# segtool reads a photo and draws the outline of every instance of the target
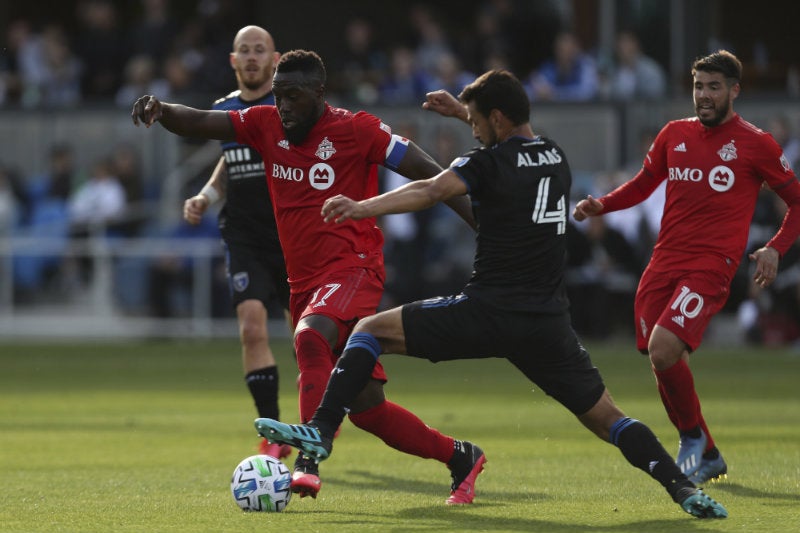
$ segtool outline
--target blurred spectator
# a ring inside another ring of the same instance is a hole
[[[357,17],[352,19],[346,24],[344,32],[344,49],[341,55],[334,58],[328,72],[329,85],[332,92],[348,103],[363,104],[374,104],[378,98],[378,85],[388,69],[388,62],[386,56],[375,41],[374,28],[371,22],[363,18]]]
[[[150,56],[141,54],[131,57],[125,65],[122,85],[116,93],[115,102],[119,107],[126,108],[131,107],[138,97],[144,94],[151,94],[161,98],[172,98],[169,82],[165,79],[157,76],[157,63]]]
[[[567,238],[567,269],[566,278],[573,326],[580,335],[600,339],[624,332],[630,335],[633,331],[630,318],[633,314],[634,299],[639,279],[644,267],[634,248],[625,236],[611,227],[600,217],[590,217],[585,224],[568,223]]]
[[[41,33],[34,33],[26,20],[17,20],[9,27],[8,40],[10,49],[4,58],[8,65],[8,71],[3,77],[8,96],[26,107],[63,107],[77,104],[81,99],[80,77],[81,63],[71,49],[66,34],[61,26],[54,24],[47,25]]]
[[[642,99],[651,100],[661,98],[666,94],[667,86],[665,70],[655,60],[642,52],[639,38],[631,31],[622,31],[616,36],[614,58],[606,74],[607,78],[605,83],[604,92],[608,98],[615,100],[629,100]]]
[[[56,143],[49,149],[49,168],[44,174],[32,177],[28,186],[30,198],[33,204],[51,199],[66,202],[80,178],[79,174],[75,166],[74,150],[71,145],[64,143]]]
[[[172,43],[179,31],[179,24],[170,12],[171,0],[140,0],[142,11],[141,18],[133,22],[130,32],[130,53],[135,56],[144,55],[150,58],[156,63],[155,67],[158,72],[171,49]]]
[[[171,94],[173,99],[180,100],[185,98],[194,91],[193,82],[193,73],[189,67],[186,60],[180,55],[172,52],[165,60],[163,64],[163,78],[167,81],[169,94]]]
[[[414,44],[416,64],[430,75],[435,75],[437,66],[442,56],[453,53],[445,30],[441,23],[437,20],[430,5],[424,4],[415,4],[410,8],[409,19],[414,37]]]
[[[127,143],[121,143],[114,147],[111,156],[112,171],[125,192],[125,211],[120,220],[112,224],[111,228],[114,233],[126,237],[131,237],[139,235],[142,224],[149,218],[146,208],[144,192],[145,184],[141,171],[140,156],[135,146]]]
[[[92,225],[105,225],[117,218],[124,212],[126,200],[126,192],[114,174],[113,164],[109,158],[104,157],[95,161],[91,169],[89,179],[78,187],[68,201],[70,224],[75,232],[82,233]]]
[[[15,300],[19,302],[29,302],[53,283],[59,281],[62,270],[63,257],[68,245],[69,219],[67,201],[80,176],[75,167],[73,149],[69,144],[54,144],[49,151],[49,168],[44,174],[32,177],[27,186],[27,196],[30,202],[30,215],[25,224],[21,225],[15,234],[19,237],[28,238],[37,242],[36,250],[29,254],[23,250],[15,251],[13,262]]]
[[[389,70],[379,84],[378,89],[380,103],[386,105],[417,105],[425,99],[425,95],[431,88],[431,77],[423,70],[417,66],[413,50],[403,45],[398,45],[392,48],[390,56],[390,66]]]
[[[476,75],[462,68],[458,58],[452,53],[448,52],[440,55],[435,65],[433,73],[433,80],[431,84],[431,90],[438,89],[443,89],[457,96],[463,89],[467,85],[476,79]]]
[[[466,68],[476,71],[482,72],[493,69],[498,60],[504,64],[506,69],[510,68],[508,57],[512,51],[506,35],[502,30],[504,14],[491,3],[476,9],[474,27],[462,34],[459,43],[459,55],[462,59]],[[509,4],[509,0],[504,0],[503,4]]]
[[[595,60],[588,54],[584,52],[576,35],[568,30],[557,34],[553,47],[553,57],[545,61],[537,70],[532,73],[527,82],[527,90],[532,101],[588,101],[597,97],[599,89],[598,71]]]
[[[76,35],[76,51],[83,61],[83,68],[81,85],[84,98],[91,101],[102,100],[112,101],[121,84],[123,67],[126,63],[128,55],[124,30],[119,26],[117,6],[109,0],[82,0],[77,7],[77,17],[79,25]]]
[[[2,101],[15,104],[19,104],[26,100],[25,94],[26,86],[30,80],[37,80],[43,77],[42,45],[40,37],[33,32],[30,21],[24,19],[19,19],[14,21],[9,25],[6,36],[7,48],[3,46],[2,55],[3,60],[2,89]]]
[[[106,235],[107,229],[124,215],[125,207],[125,191],[113,173],[113,166],[109,158],[104,157],[95,161],[91,169],[89,179],[78,187],[68,201],[69,229],[69,236],[73,239],[77,239],[101,235]],[[88,253],[78,253],[76,257],[78,280],[84,284],[89,282],[93,273],[92,258]]]
[[[783,113],[770,118],[768,125],[768,130],[776,141],[782,147],[784,155],[789,163],[796,172],[798,171],[798,164],[800,164],[800,139],[793,131],[789,117]]]
[[[4,234],[18,226],[24,226],[29,224],[32,210],[31,199],[29,194],[19,174],[12,168],[2,163],[0,163],[0,205],[0,235]]]
[[[768,288],[762,289],[754,283],[752,270],[749,266],[738,270],[736,276],[744,286],[745,296],[737,302],[737,317],[740,328],[746,333],[746,338],[749,342],[774,347],[800,342],[800,243],[795,242],[781,259],[775,280]],[[770,192],[764,189],[759,197],[751,228],[746,255],[757,248],[779,228],[786,211],[786,205]]]
[[[202,281],[195,279],[195,261],[210,261],[211,277],[210,291],[211,315],[215,317],[228,317],[230,308],[230,298],[224,260],[219,257],[208,258],[204,257],[194,258],[191,254],[173,253],[154,259],[149,268],[148,291],[150,315],[158,318],[177,317],[188,317],[199,304],[193,301],[193,285]],[[214,217],[203,217],[198,225],[190,224],[181,219],[174,227],[167,230],[162,236],[190,243],[194,239],[221,239],[220,234]]]

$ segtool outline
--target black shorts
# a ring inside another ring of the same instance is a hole
[[[403,306],[402,314],[407,354],[412,356],[427,359],[433,362],[452,360],[498,357],[507,359],[531,381],[577,416],[583,414],[596,404],[605,389],[602,377],[578,339],[571,325],[569,313],[551,314],[502,310],[461,294],[456,296],[444,297],[414,302]]]
[[[278,301],[283,309],[289,309],[289,294],[288,277],[282,252],[233,243],[225,243],[226,268],[234,310],[243,301],[249,299],[256,299],[262,301],[267,309],[272,301]]]

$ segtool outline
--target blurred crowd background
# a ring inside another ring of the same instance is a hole
[[[39,330],[47,317],[54,328],[81,315],[90,321],[81,331],[97,334],[115,330],[110,320],[119,319],[124,333],[140,322],[147,333],[215,331],[212,324],[232,318],[214,213],[196,228],[180,222],[180,205],[203,185],[220,154],[218,145],[165,135],[144,136],[130,124],[129,110],[142,93],[202,108],[236,88],[228,57],[236,30],[251,23],[271,31],[279,51],[301,48],[317,50],[327,64],[329,103],[355,109],[368,109],[420,144],[444,165],[475,143],[465,127],[426,115],[419,107],[427,91],[443,88],[456,94],[479,73],[492,68],[509,68],[523,81],[531,99],[534,131],[553,136],[568,152],[576,176],[573,201],[586,193],[601,194],[635,174],[654,135],[667,120],[692,115],[689,67],[693,58],[723,47],[735,52],[744,63],[743,93],[736,111],[775,136],[795,169],[800,161],[800,50],[793,41],[792,1],[771,1],[769,9],[739,0],[477,0],[422,2],[341,1],[276,3],[253,0],[67,0],[47,5],[5,2],[0,7],[0,322],[4,334]],[[641,207],[569,227],[569,283],[576,329],[587,338],[632,336],[632,296],[658,230],[663,191]],[[474,237],[449,210],[436,208],[416,215],[395,215],[379,221],[386,235],[388,280],[384,305],[458,291],[470,274]],[[786,255],[774,287],[763,291],[749,284],[749,263],[744,259],[724,315],[738,340],[775,345],[796,343],[800,337],[800,247]],[[767,193],[753,218],[749,249],[758,248],[776,231],[783,209]],[[382,188],[395,188],[404,178],[383,170]]]

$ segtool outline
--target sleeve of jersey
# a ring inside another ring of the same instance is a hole
[[[228,112],[229,117],[236,133],[236,141],[240,144],[245,144],[255,146],[258,144],[255,140],[258,136],[258,130],[261,123],[261,111],[257,105],[249,108],[238,110],[232,110]]]
[[[400,138],[402,137],[392,135],[392,131],[390,127],[375,116],[362,111],[355,114],[353,120],[353,127],[357,138],[365,141],[359,144],[364,151],[364,156],[368,162],[386,166],[392,170],[396,170],[397,166],[390,166],[388,159],[389,154],[387,150],[395,137]],[[398,165],[408,145],[407,139],[405,145],[401,147],[403,152],[395,156],[396,162]]]
[[[474,195],[479,192],[479,177],[482,175],[494,175],[490,172],[485,172],[487,164],[486,156],[480,149],[469,152],[463,156],[458,157],[450,164],[449,169],[455,173],[466,185],[468,194]]]
[[[794,176],[791,181],[786,185],[775,190],[775,191],[786,203],[788,207],[787,211],[783,219],[781,226],[776,234],[766,245],[777,250],[782,257],[792,245],[800,236],[800,184]]]
[[[658,186],[661,180],[654,177],[644,166],[633,178],[613,191],[598,199],[603,205],[603,213],[611,212],[626,209],[635,205],[643,201],[651,195]]]

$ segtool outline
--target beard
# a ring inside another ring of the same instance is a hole
[[[697,109],[696,110],[698,118],[703,126],[711,128],[718,126],[727,115],[731,106],[727,100],[721,104],[719,108],[715,107],[712,116],[709,118],[701,118]]]
[[[310,118],[296,124],[290,129],[285,127],[283,128],[286,138],[291,144],[296,145],[302,144],[317,121]]]

